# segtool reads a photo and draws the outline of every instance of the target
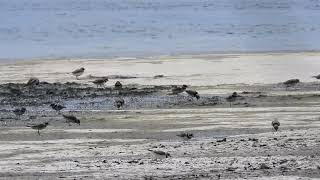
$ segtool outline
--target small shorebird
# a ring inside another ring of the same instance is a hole
[[[276,131],[277,131],[280,125],[280,122],[276,119],[274,120],[273,120],[271,124],[272,124],[272,125],[275,130]]]
[[[182,85],[182,87],[174,87],[172,90],[172,94],[175,95],[179,94],[185,91],[188,86],[186,85]]]
[[[125,103],[124,99],[120,97],[121,98],[116,99],[115,102],[115,106],[116,106],[118,110],[123,107],[123,106]]]
[[[120,81],[117,81],[115,84],[115,89],[122,89],[122,85]]]
[[[312,75],[313,78],[320,79],[320,73],[319,75],[313,76]]]
[[[33,129],[37,130],[39,136],[40,134],[40,130],[45,129],[47,126],[48,125],[50,124],[48,122],[44,122],[46,123],[43,123],[35,125],[27,125],[27,127],[31,127]]]
[[[80,120],[76,117],[72,115],[62,115],[66,120],[66,124],[67,122],[70,126],[71,124],[69,123],[75,123],[80,125]]]
[[[22,115],[26,112],[26,108],[22,107],[23,108],[17,108],[13,110],[13,112],[16,116],[20,117]]]
[[[177,135],[177,136],[185,139],[189,139],[193,138],[193,134],[192,133],[184,132]]]
[[[189,96],[194,97],[197,99],[201,98],[200,97],[200,96],[197,91],[191,90],[186,90],[186,92]]]
[[[65,108],[65,106],[59,104],[53,103],[49,105],[51,106],[50,107],[56,111],[59,112],[61,112],[59,111]]]
[[[93,85],[94,83],[97,87],[97,89],[100,85],[100,87],[104,86],[104,85],[108,80],[108,78],[104,77],[106,78],[100,78],[93,81]]]
[[[287,87],[289,87],[294,86],[300,82],[299,79],[291,79],[289,80],[288,80],[282,83]]]
[[[85,69],[85,68],[82,67],[82,68],[77,69],[72,72],[72,73],[76,78],[77,80],[78,78],[78,77],[82,75],[84,73]]]
[[[238,97],[240,96],[236,93],[238,92],[232,92],[234,93],[226,98],[226,99],[230,104],[230,108],[232,104],[232,102],[236,101],[237,97]]]
[[[166,157],[167,158],[172,156],[167,152],[162,151],[158,150],[154,150],[148,149],[148,151],[150,151],[157,155],[161,157]]]
[[[34,77],[31,77],[26,84],[28,86],[33,86],[41,84],[40,83],[39,79]]]

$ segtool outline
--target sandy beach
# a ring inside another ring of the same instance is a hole
[[[0,179],[132,179],[320,179],[320,173],[320,119],[320,82],[310,76],[319,74],[320,60],[320,53],[314,52],[295,53],[279,53],[227,54],[169,56],[141,58],[101,59],[79,60],[75,59],[43,61],[24,61],[0,64],[0,158]],[[171,95],[172,88],[184,84],[188,85],[187,89],[196,90],[201,95],[199,100],[188,96],[185,92],[178,95]],[[81,125],[73,124],[69,126],[60,114],[73,114],[81,120]],[[31,123],[36,123],[50,122],[49,126],[38,135],[37,131],[25,126]],[[108,76],[109,80],[104,87],[97,87],[91,82],[100,76]],[[77,81],[70,72],[81,67],[86,67],[85,73]],[[51,109],[49,105],[54,102],[63,104],[66,108],[59,113]],[[120,96],[126,101],[124,107],[118,111],[113,102]],[[37,77],[41,81],[39,85],[30,87],[25,85],[30,77]],[[15,116],[11,110],[18,107],[26,107],[26,113],[20,117]],[[295,78],[301,82],[291,87],[284,86],[283,81]],[[276,118],[281,122],[279,131],[275,132],[270,123]],[[170,153],[171,157],[156,156],[152,150],[159,150]],[[183,132],[192,133],[194,137],[188,140],[176,136]],[[230,103],[226,99],[233,91],[238,93],[236,100]],[[119,81],[124,85],[121,90],[114,88],[115,81]]]

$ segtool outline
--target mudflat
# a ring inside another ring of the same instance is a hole
[[[320,178],[320,138],[319,133],[320,97],[319,93],[320,83],[310,76],[317,75],[320,53],[293,53],[271,54],[244,54],[202,55],[171,57],[154,57],[147,59],[77,60],[35,61],[1,64],[0,107],[1,128],[0,133],[0,177],[4,179],[38,178],[45,179],[103,178],[114,179],[280,179],[305,179]],[[187,90],[199,91],[200,99],[193,98],[184,92],[180,94],[172,94],[172,89],[184,85],[188,85]],[[106,75],[110,79],[104,87],[96,87],[91,81]],[[49,121],[49,125],[38,134],[36,130],[25,126],[29,124],[38,124]],[[62,114],[75,116],[80,119],[81,125],[67,123]],[[85,73],[77,80],[69,72],[80,67],[86,67]],[[29,86],[25,84],[30,77],[40,78],[40,85]],[[296,77],[302,81],[292,86],[286,86],[283,82]],[[27,112],[19,117],[14,114],[12,109],[25,107]],[[49,107],[51,103],[63,104],[65,108],[58,112]],[[270,122],[277,118],[281,124],[278,132],[274,130]],[[126,102],[119,110],[114,103],[120,96]],[[176,135],[186,132],[194,134],[191,139],[182,138]],[[158,155],[152,151],[162,151],[171,155],[168,157]],[[124,86],[120,89],[113,86],[116,81],[120,81]],[[227,99],[234,91],[237,95],[231,102]],[[310,71],[305,72],[301,66],[308,66]],[[289,68],[281,73],[284,68]]]

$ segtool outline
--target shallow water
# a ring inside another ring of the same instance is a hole
[[[221,51],[268,51],[291,50],[319,50],[320,44],[319,38],[320,24],[319,2],[314,0],[285,0],[281,1],[273,0],[218,0],[214,1],[204,0],[197,1],[189,0],[144,0],[140,1],[122,0],[117,1],[83,0],[1,0],[0,5],[0,59],[15,58],[37,58],[44,57],[48,58],[69,57],[85,58],[87,57],[134,56],[157,55],[162,54],[201,53]]]

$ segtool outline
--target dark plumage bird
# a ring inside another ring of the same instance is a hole
[[[117,81],[115,84],[115,89],[122,89],[122,85],[120,81]]]
[[[192,133],[184,132],[177,135],[177,136],[185,139],[189,139],[193,138],[193,134]]]
[[[63,109],[65,108],[65,106],[58,104],[53,103],[49,105],[51,106],[50,107],[56,111],[58,111],[58,112]]]
[[[161,156],[165,156],[167,158],[172,156],[167,152],[162,151],[158,150],[153,150],[149,149],[148,151],[150,151],[157,155]]]
[[[100,87],[104,86],[104,85],[108,80],[108,78],[101,78],[96,80],[95,81],[94,79],[93,84],[97,85],[98,88],[100,85]]]
[[[32,127],[30,128],[34,129],[38,131],[38,135],[40,135],[40,130],[45,129],[47,126],[48,125],[50,124],[48,122],[44,122],[46,123],[43,123],[35,125],[27,125],[27,127]]]
[[[294,86],[300,82],[299,79],[291,79],[286,81],[283,83],[286,87]]]
[[[39,79],[34,77],[33,77],[31,78],[30,78],[26,84],[28,86],[33,86],[41,84],[40,83]]]
[[[186,90],[186,92],[189,96],[194,97],[197,99],[201,98],[200,97],[200,96],[197,91],[191,90]]]
[[[232,102],[236,101],[237,97],[238,97],[240,96],[236,93],[238,92],[232,92],[234,93],[226,98],[226,99],[230,104],[230,108],[232,104]]]
[[[320,73],[319,75],[313,76],[312,75],[313,78],[320,79]]]
[[[63,116],[66,120],[66,124],[67,122],[70,126],[71,124],[69,123],[75,123],[80,125],[80,120],[76,117],[72,115],[63,115]]]
[[[13,112],[16,116],[20,116],[24,114],[26,112],[26,108],[22,107],[23,108],[17,108],[13,110]]]
[[[82,67],[82,68],[77,69],[72,72],[72,73],[76,78],[77,80],[78,78],[78,77],[82,75],[84,73],[85,69],[85,68]]]
[[[273,120],[271,124],[272,124],[272,125],[275,130],[276,131],[277,131],[280,125],[280,122],[276,119],[274,120]]]
[[[176,95],[181,93],[185,91],[188,86],[186,85],[182,85],[182,87],[174,87],[172,90],[172,94]]]
[[[125,102],[123,98],[119,98],[115,100],[115,105],[117,108],[118,109],[122,108],[124,106]]]

